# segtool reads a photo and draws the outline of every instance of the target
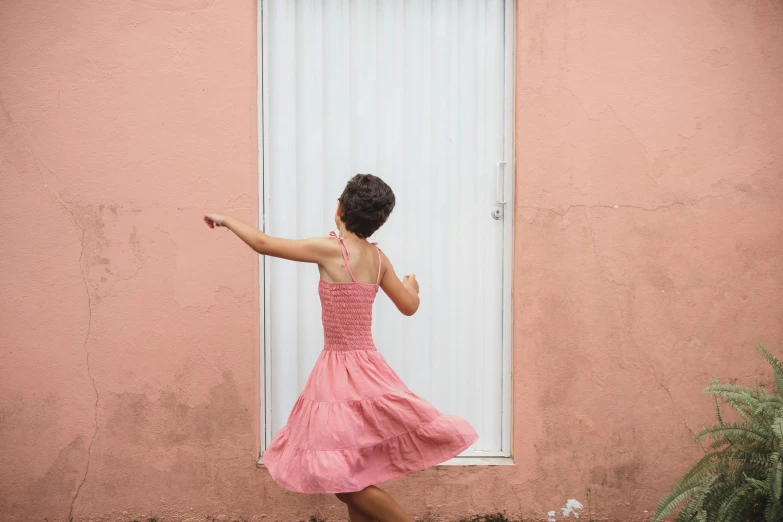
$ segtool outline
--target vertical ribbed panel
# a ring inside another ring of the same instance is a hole
[[[381,352],[410,388],[444,411],[470,420],[481,438],[468,455],[495,455],[501,452],[503,355],[502,338],[503,222],[490,217],[496,201],[496,164],[504,158],[504,1],[500,0],[267,0],[263,2],[264,29],[265,129],[264,141],[266,230],[273,235],[296,238],[326,235],[334,226],[335,202],[351,174],[369,172],[381,176],[395,191],[398,204],[389,221],[374,237],[392,261],[398,274],[416,273],[421,285],[422,306],[414,318],[403,317],[383,293],[379,294],[375,312],[375,340]],[[281,428],[321,349],[323,343],[317,290],[318,270],[314,267],[270,258],[267,271],[268,347],[272,433]]]

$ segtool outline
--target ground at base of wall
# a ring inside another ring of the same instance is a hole
[[[494,514],[474,515],[454,520],[447,520],[439,518],[436,515],[432,515],[421,518],[417,518],[415,522],[551,522],[554,518],[545,518],[509,517],[502,513]],[[250,520],[242,518],[236,519],[223,516],[218,518],[210,517],[203,518],[203,522],[251,522]],[[583,522],[632,522],[628,520],[610,519],[595,517],[586,517],[580,517]],[[147,518],[135,518],[127,521],[130,522],[172,522],[168,518],[160,517],[149,517]],[[309,519],[292,521],[290,522],[337,522],[337,521],[326,520],[312,515]],[[275,520],[274,522],[284,522]],[[341,519],[339,522],[345,522]]]

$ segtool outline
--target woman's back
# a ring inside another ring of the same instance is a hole
[[[351,264],[351,260],[345,240],[332,232],[329,237],[336,239],[340,245],[345,271],[351,280],[346,282],[319,280],[319,293],[322,309],[322,321],[324,332],[324,350],[376,350],[372,337],[372,308],[379,287],[381,268],[381,256],[378,248],[376,281],[372,283],[364,283],[356,280]]]

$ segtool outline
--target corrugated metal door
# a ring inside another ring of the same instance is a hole
[[[507,5],[501,0],[295,0],[266,0],[262,2],[261,84],[263,135],[263,176],[262,203],[267,233],[296,238],[324,235],[332,228],[336,201],[350,175],[369,172],[380,176],[394,189],[398,203],[389,221],[374,238],[392,261],[398,274],[415,272],[421,284],[422,306],[412,318],[402,316],[382,292],[376,303],[374,332],[378,348],[411,389],[443,411],[469,419],[481,438],[465,456],[508,456],[509,359],[504,348],[504,318],[509,298],[507,272],[510,226],[498,201],[511,191],[502,164],[509,148],[507,95],[509,58],[504,35]],[[264,263],[264,285],[265,443],[282,426],[322,347],[316,267],[271,258]]]

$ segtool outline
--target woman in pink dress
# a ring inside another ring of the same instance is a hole
[[[372,336],[372,305],[380,287],[404,315],[413,315],[419,307],[418,284],[413,274],[398,278],[388,258],[368,238],[385,223],[396,203],[390,187],[378,177],[359,173],[348,182],[338,202],[335,219],[339,234],[331,233],[329,237],[294,240],[271,237],[231,216],[211,214],[203,218],[210,227],[227,227],[259,254],[318,264],[320,275],[318,290],[321,302],[325,346],[284,426],[275,436],[262,459],[274,480],[289,490],[306,493],[333,493],[347,505],[351,522],[413,522],[412,518],[386,493],[374,484],[439,464],[461,453],[477,440],[477,434],[464,419],[444,414],[408,389],[375,348]]]

